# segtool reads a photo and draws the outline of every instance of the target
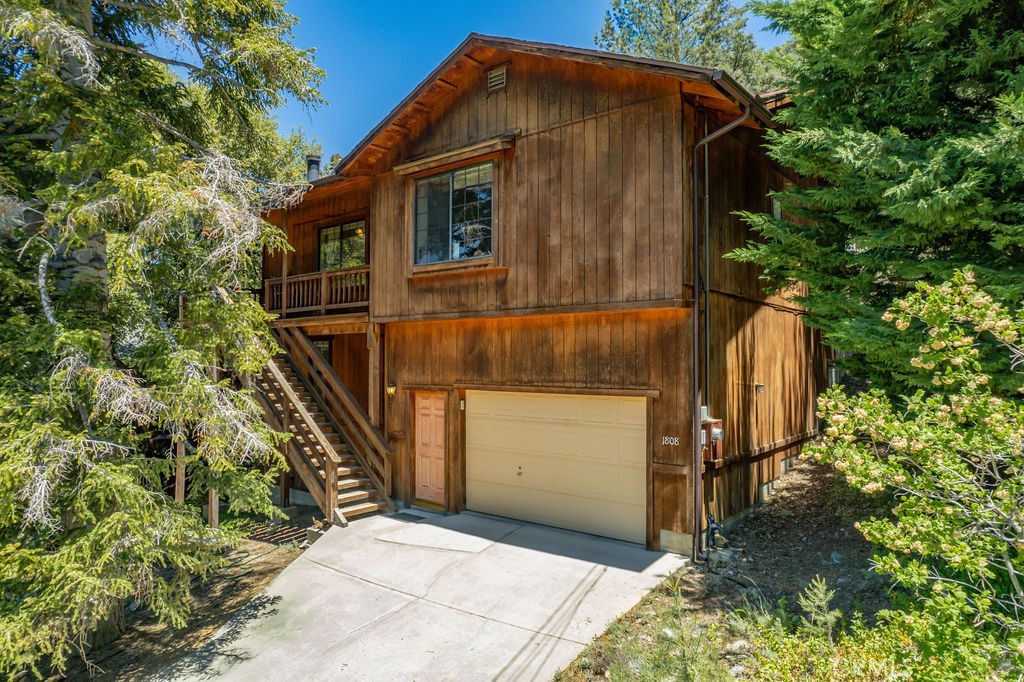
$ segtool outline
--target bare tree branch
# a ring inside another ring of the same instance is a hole
[[[52,303],[48,291],[47,282],[46,282],[50,256],[50,252],[44,251],[39,260],[37,270],[37,284],[39,289],[42,308],[47,321],[53,326],[57,326],[58,323],[53,312]]]

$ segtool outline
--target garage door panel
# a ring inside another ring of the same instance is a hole
[[[471,391],[467,393],[466,417],[467,421],[467,508],[640,542],[645,539],[646,508],[646,401],[640,398]]]
[[[476,482],[488,482],[520,489],[527,493],[531,490],[541,490],[569,496],[586,496],[610,499],[620,498],[629,499],[635,504],[642,504],[644,500],[646,475],[643,469],[625,470],[620,465],[590,462],[585,468],[579,466],[579,460],[521,453],[513,459],[491,450],[481,449],[473,452],[478,456],[467,461],[467,479]]]
[[[547,422],[536,422],[545,425],[543,429],[524,428],[524,424],[534,423],[531,420],[501,416],[488,416],[487,423],[490,432],[486,442],[493,447],[511,452],[515,451],[541,453],[566,454],[573,455],[581,451],[583,446],[581,434],[568,424],[559,428]]]
[[[645,434],[624,434],[621,430],[609,429],[592,429],[582,433],[580,458],[590,460],[601,460],[626,464],[642,465],[646,463],[646,439]]]
[[[631,424],[645,426],[646,407],[644,399],[634,398],[619,399],[615,397],[563,394],[521,393],[488,391],[484,392],[474,392],[478,397],[474,410],[479,415],[504,416],[514,414],[525,419],[537,419],[547,421],[571,421],[598,424]]]
[[[611,501],[598,501],[581,496],[568,501],[564,495],[540,492],[530,497],[531,504],[524,506],[521,488],[486,483],[479,486],[477,493],[488,501],[487,513],[515,518],[531,522],[557,526],[604,536],[642,542],[643,538],[642,532],[638,533],[638,522],[642,523],[644,519],[638,518],[635,506]]]
[[[532,420],[516,417],[490,415],[486,421],[491,432],[488,441],[492,448],[513,453],[533,453],[546,455],[563,455],[575,458],[642,463],[646,461],[645,444],[645,434],[624,434],[621,426],[617,427],[605,425],[595,426],[580,421]]]

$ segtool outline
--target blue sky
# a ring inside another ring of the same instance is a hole
[[[328,73],[321,89],[329,104],[312,111],[291,103],[276,113],[282,133],[300,127],[322,142],[325,159],[335,152],[346,153],[471,32],[481,33],[590,48],[611,0],[517,0],[506,2],[399,0],[387,3],[352,0],[290,0],[286,9],[300,20],[295,32],[295,44],[300,47],[316,47],[316,63]],[[748,25],[760,46],[769,47],[781,42],[781,37],[762,31],[763,21],[753,16]]]

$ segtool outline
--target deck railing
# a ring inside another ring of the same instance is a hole
[[[369,265],[339,270],[333,270],[264,280],[264,304],[268,312],[278,313],[282,318],[299,313],[317,313],[323,315],[367,306],[369,299]]]

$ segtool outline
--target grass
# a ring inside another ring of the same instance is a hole
[[[699,680],[703,682],[715,682],[734,679],[720,653],[725,643],[722,626],[716,623],[704,624],[689,605],[690,601],[684,597],[687,568],[683,568],[668,578],[629,612],[614,623],[604,634],[589,645],[570,667],[554,676],[558,682],[579,682],[601,679],[623,681]]]

